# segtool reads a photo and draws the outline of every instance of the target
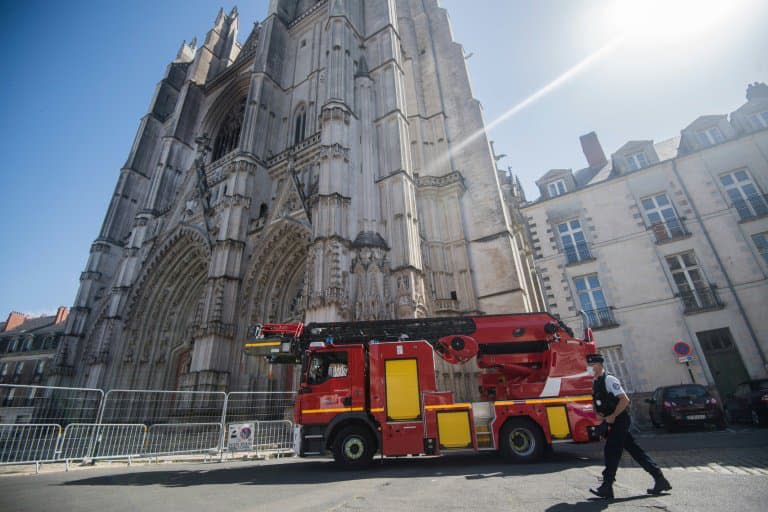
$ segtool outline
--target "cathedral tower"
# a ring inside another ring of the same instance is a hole
[[[220,11],[202,44],[184,42],[160,82],[121,173],[100,233],[93,244],[54,370],[57,382],[94,387],[223,390],[286,388],[293,376],[242,355],[239,347],[253,324],[263,322],[358,320],[529,311],[542,304],[530,283],[531,268],[518,216],[510,214],[484,127],[480,105],[471,92],[463,51],[453,40],[447,14],[434,0],[272,0],[265,20],[255,25],[243,44],[238,43],[239,13]],[[473,368],[445,368],[442,382],[470,396]]]

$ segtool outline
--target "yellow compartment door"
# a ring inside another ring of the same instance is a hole
[[[420,419],[420,405],[417,361],[413,359],[394,359],[385,361],[385,370],[387,413],[388,419],[394,421],[403,421]]]
[[[553,438],[557,440],[566,439],[571,436],[570,426],[569,425],[565,406],[553,406],[551,407],[547,407],[547,415],[551,434]]]
[[[467,448],[472,446],[472,442],[469,421],[469,415],[468,411],[454,411],[450,412],[438,412],[437,416],[439,439],[439,443],[441,448],[449,449],[454,448]]]

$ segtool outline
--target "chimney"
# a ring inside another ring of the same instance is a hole
[[[56,318],[54,323],[57,325],[66,321],[69,312],[67,307],[62,306],[57,309]]]
[[[21,313],[14,311],[12,311],[9,315],[5,325],[4,332],[9,331],[23,324],[27,318],[27,316]]]
[[[606,157],[595,132],[593,131],[580,137],[580,140],[583,152],[590,167],[595,168],[602,167],[607,164]]]
[[[756,100],[762,98],[768,98],[768,86],[764,83],[759,82],[755,82],[752,84],[748,84],[746,95],[747,102],[748,101]]]

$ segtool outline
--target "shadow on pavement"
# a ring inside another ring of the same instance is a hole
[[[571,503],[559,503],[546,509],[546,512],[588,512],[601,511],[606,509],[611,505],[634,501],[638,500],[659,497],[650,495],[637,495],[629,497],[619,498],[611,500],[607,500],[599,498],[590,498],[583,502]]]
[[[315,484],[384,478],[408,478],[432,476],[463,476],[469,480],[521,475],[532,475],[556,473],[570,468],[594,465],[596,460],[565,454],[556,454],[542,463],[518,465],[507,463],[497,455],[458,455],[436,458],[386,459],[382,461],[376,460],[371,469],[355,471],[340,470],[331,461],[298,461],[260,465],[240,465],[233,467],[167,470],[156,470],[135,471],[80,479],[61,483],[65,486],[135,486],[158,485],[169,487],[185,487],[203,485],[235,484],[252,485],[280,485]]]

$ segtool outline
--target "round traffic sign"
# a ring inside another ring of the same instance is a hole
[[[675,354],[681,357],[690,355],[692,350],[691,351],[691,346],[687,343],[682,341],[678,341],[680,342],[675,343],[673,347]]]

